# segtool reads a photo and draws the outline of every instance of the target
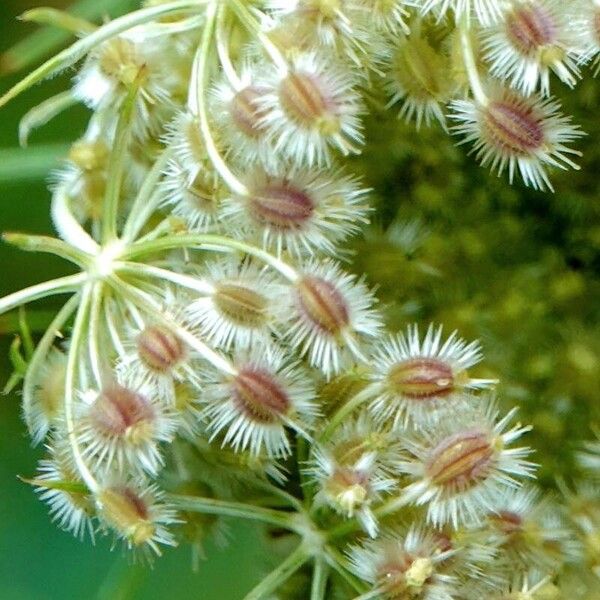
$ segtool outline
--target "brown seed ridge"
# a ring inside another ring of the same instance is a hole
[[[229,320],[240,325],[253,328],[258,328],[264,325],[266,319],[267,299],[261,294],[240,284],[230,283],[217,283],[213,299],[218,310]]]
[[[334,285],[319,277],[306,276],[299,282],[297,290],[299,306],[303,314],[317,327],[331,334],[336,334],[349,324],[349,310],[343,297]]]
[[[152,406],[142,395],[118,385],[114,385],[102,391],[90,409],[90,417],[92,422],[97,429],[108,435],[125,435],[130,428],[145,422],[151,422],[155,416]]]
[[[165,373],[169,371],[179,363],[183,358],[185,353],[185,349],[182,342],[176,334],[166,328],[158,326],[149,326],[141,332],[137,339],[137,344],[138,354],[141,359],[147,366],[156,371]]]
[[[254,86],[248,86],[236,93],[231,102],[229,108],[230,114],[236,126],[247,136],[256,139],[264,128],[261,124],[261,119],[266,115],[266,111],[259,109],[258,102],[261,97],[266,93],[267,89]]]
[[[435,485],[454,488],[459,490],[471,487],[487,476],[494,457],[494,451],[486,433],[476,430],[469,430],[449,436],[432,449],[426,464],[426,473]]]
[[[290,73],[286,78],[282,80],[279,86],[279,98],[283,109],[290,118],[295,121],[304,126],[312,126],[328,112],[328,104],[326,99],[316,82],[310,75],[303,73]]]
[[[250,196],[249,201],[255,218],[260,222],[284,230],[297,229],[312,217],[315,207],[313,199],[304,191],[286,182],[263,186],[258,189]]]
[[[249,366],[241,369],[233,382],[233,399],[239,409],[252,419],[260,423],[274,423],[289,411],[291,404],[286,392],[269,371],[256,367]]]
[[[496,101],[491,103],[484,112],[483,122],[486,132],[495,144],[506,150],[520,154],[527,155],[543,146],[545,138],[543,124],[539,116],[535,114],[534,110],[523,102]]]
[[[551,15],[543,6],[535,5],[518,8],[509,15],[506,21],[506,29],[508,37],[514,46],[523,54],[528,54],[536,50],[540,47],[553,43],[556,39],[558,28]]]
[[[447,396],[454,390],[454,375],[451,367],[443,361],[431,358],[418,358],[401,362],[393,366],[388,373],[388,382],[392,391],[398,394],[416,400]]]

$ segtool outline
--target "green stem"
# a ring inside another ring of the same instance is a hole
[[[114,270],[119,271],[129,272],[134,275],[156,279],[162,281],[169,281],[177,285],[197,292],[201,294],[210,294],[214,292],[214,286],[204,280],[187,275],[178,273],[162,268],[144,264],[130,262],[132,263],[117,263]]]
[[[89,256],[80,250],[59,239],[48,236],[34,235],[11,232],[7,232],[2,235],[2,239],[7,243],[15,246],[24,251],[33,252],[39,252],[53,254],[71,262],[82,268],[86,268],[89,264]]]
[[[99,349],[100,321],[100,317],[102,306],[103,291],[104,285],[101,281],[96,281],[93,286],[89,320],[88,343],[88,348],[91,370],[98,388],[101,388],[103,383],[101,354]]]
[[[257,521],[277,527],[300,533],[301,529],[295,522],[294,516],[298,513],[289,513],[242,503],[184,495],[169,495],[169,501],[177,508],[185,511],[231,517]]]
[[[465,18],[459,27],[461,48],[463,59],[467,73],[471,90],[476,101],[482,106],[487,106],[488,99],[480,79],[478,70],[473,50],[471,34],[472,29],[468,23],[468,17]]]
[[[264,600],[270,597],[273,592],[290,578],[310,557],[310,555],[302,543],[274,570],[268,575],[252,590],[244,597],[244,600]]]
[[[336,549],[330,546],[325,546],[325,558],[327,562],[340,576],[347,583],[358,593],[362,593],[366,590],[364,584],[355,577],[353,576],[348,567],[348,562],[344,556]]]
[[[216,47],[222,69],[231,87],[236,91],[240,91],[244,86],[243,82],[240,79],[232,62],[229,50],[229,37],[227,33],[228,20],[227,19],[228,14],[226,5],[221,6],[217,17],[216,38]]]
[[[133,244],[129,250],[123,254],[123,259],[128,260],[155,253],[177,248],[200,249],[220,252],[234,250],[248,254],[261,260],[276,270],[287,279],[292,282],[297,281],[299,276],[295,269],[264,250],[246,243],[222,236],[209,234],[183,234],[168,236],[155,240]]]
[[[88,52],[105,41],[135,27],[168,15],[189,12],[197,12],[201,6],[201,0],[179,0],[177,1],[146,8],[133,12],[111,21],[85,37],[79,40],[44,63],[21,80],[0,98],[0,107],[4,105],[40,81],[72,66],[85,56]]]
[[[38,374],[43,366],[49,351],[55,339],[64,325],[74,312],[79,302],[79,296],[77,293],[65,303],[48,327],[43,335],[34,351],[28,366],[23,385],[23,413],[26,424],[35,444],[41,441],[34,430],[31,407],[33,403],[35,385],[38,381]]]
[[[74,414],[75,391],[78,386],[77,375],[81,359],[80,350],[85,334],[85,326],[90,305],[93,283],[87,283],[83,290],[80,304],[72,331],[65,375],[65,385],[64,408],[65,420],[68,438],[71,448],[75,465],[83,481],[92,493],[96,492],[99,486],[96,480],[88,468],[82,455],[77,436]]]
[[[39,299],[48,296],[66,293],[77,290],[87,279],[87,273],[79,273],[77,274],[58,278],[34,285],[4,297],[0,299],[0,314],[7,312],[19,306]]]
[[[326,600],[326,593],[328,577],[328,572],[329,568],[324,559],[319,557],[315,559],[311,588],[311,593],[310,600]]]
[[[156,194],[156,187],[172,155],[172,151],[166,148],[155,162],[152,168],[146,177],[139,191],[131,208],[122,232],[122,238],[126,244],[133,241],[157,207],[157,203],[153,199],[155,196],[162,199],[162,196]]]
[[[138,83],[134,82],[120,110],[113,147],[110,156],[107,174],[107,184],[102,213],[102,238],[104,245],[117,237],[117,226],[119,203],[123,180],[127,162],[126,158],[135,104],[139,89]]]
[[[326,427],[319,438],[320,443],[326,442],[331,436],[339,425],[343,422],[357,409],[367,401],[372,398],[374,393],[377,390],[376,385],[368,385],[356,394],[338,409],[330,419]]]
[[[27,112],[21,119],[19,125],[19,142],[22,147],[27,146],[29,136],[32,131],[46,124],[62,112],[75,105],[78,101],[71,89],[67,91],[60,93],[42,102]]]
[[[230,3],[238,18],[245,28],[258,40],[279,70],[285,75],[289,70],[288,62],[277,47],[264,32],[259,22],[250,12],[247,8],[246,4],[240,0],[229,0]]]
[[[358,531],[362,530],[362,526],[357,519],[350,519],[327,532],[327,539],[332,541]],[[402,495],[389,500],[373,511],[374,517],[379,518],[384,517],[397,511],[403,508],[407,505],[407,501]]]
[[[213,0],[207,7],[206,16],[201,43],[197,50],[192,69],[192,75],[190,85],[190,110],[196,114],[199,120],[199,126],[203,142],[209,158],[218,173],[229,188],[236,194],[243,196],[248,196],[249,192],[247,188],[231,170],[221,156],[216,144],[210,128],[206,103],[206,98],[208,87],[208,61],[212,55],[211,51],[217,13],[217,2]]]

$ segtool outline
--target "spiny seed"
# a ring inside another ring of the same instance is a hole
[[[231,101],[229,108],[230,114],[235,124],[247,137],[258,138],[261,132],[264,127],[261,123],[261,119],[266,115],[266,111],[260,109],[257,104],[259,100],[266,92],[266,88],[254,86],[249,86],[237,92]]]
[[[224,315],[231,322],[244,326],[252,328],[259,328],[265,325],[266,319],[266,311],[268,302],[265,296],[241,284],[223,282],[216,285],[213,300],[218,311]]]
[[[94,171],[104,169],[108,163],[109,150],[107,146],[104,142],[99,140],[93,141],[80,140],[72,145],[68,155],[69,160],[81,169],[85,171]]]
[[[185,201],[192,209],[197,210],[203,213],[212,213],[216,211],[218,204],[218,195],[215,189],[215,183],[207,176],[206,172],[201,170],[197,174],[194,179],[186,187]]]
[[[168,372],[172,369],[184,358],[185,352],[185,348],[182,342],[176,334],[164,327],[152,325],[145,328],[140,334],[137,339],[137,348],[140,359],[150,368],[153,370],[164,373]]]
[[[115,79],[121,84],[127,86],[131,85],[134,81],[139,80],[146,70],[145,65],[140,59],[136,50],[134,43],[123,38],[116,38],[106,43],[102,48],[99,59],[99,68],[107,77]]]
[[[393,69],[389,76],[397,80],[410,97],[422,100],[445,98],[449,93],[451,81],[448,75],[449,64],[447,59],[443,54],[436,52],[425,40],[418,38],[408,38],[398,49],[394,57]]]
[[[337,334],[350,323],[349,309],[342,295],[333,284],[319,277],[306,276],[298,283],[297,292],[299,307],[304,316],[315,326],[330,334]]]
[[[154,409],[144,396],[121,386],[115,385],[102,391],[90,408],[90,419],[96,429],[108,435],[124,436],[134,428],[152,423],[155,417]]]
[[[264,186],[254,191],[248,199],[255,219],[262,223],[284,230],[297,229],[310,219],[314,212],[315,207],[314,202],[310,195],[303,190],[285,182]]]
[[[287,77],[282,80],[279,86],[279,96],[282,107],[288,116],[293,120],[304,126],[309,127],[315,124],[323,118],[330,110],[327,100],[313,77],[304,73],[290,73]]]
[[[490,518],[498,527],[503,532],[506,534],[511,534],[519,532],[521,530],[523,523],[522,517],[517,513],[510,511],[500,511],[496,514],[492,514]]]
[[[152,538],[155,532],[155,528],[151,521],[149,508],[145,500],[130,488],[124,487],[122,488],[110,488],[100,491],[98,495],[98,502],[103,516],[109,524],[132,541],[136,545],[145,543]]]
[[[454,376],[451,366],[440,360],[429,358],[419,358],[398,363],[391,368],[387,377],[390,388],[395,393],[415,400],[446,396],[454,390]]]
[[[542,121],[532,108],[524,102],[495,101],[491,103],[483,112],[483,123],[485,132],[492,142],[502,148],[518,154],[527,155],[533,151],[541,148],[545,140],[545,136]]]
[[[275,379],[271,373],[266,370],[255,367],[249,366],[241,369],[233,381],[233,399],[239,409],[252,419],[260,423],[275,423],[290,410],[290,401],[287,394],[283,388]]]
[[[449,487],[457,489],[467,489],[486,477],[494,457],[494,449],[491,444],[486,433],[476,430],[468,430],[450,436],[442,441],[431,451],[426,464],[426,473],[435,485]]]
[[[555,42],[558,30],[557,23],[553,20],[552,16],[542,5],[533,5],[518,8],[508,15],[506,21],[506,32],[511,42],[518,50],[524,54],[528,54],[536,50],[540,47]]]

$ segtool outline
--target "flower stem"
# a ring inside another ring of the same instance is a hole
[[[78,249],[83,253],[95,255],[99,252],[99,247],[96,242],[81,225],[74,216],[70,208],[69,203],[70,199],[67,194],[65,189],[60,188],[54,193],[51,206],[51,214],[54,226],[60,237],[68,244]]]
[[[126,157],[129,141],[133,115],[135,104],[139,89],[137,80],[132,85],[120,109],[113,146],[110,156],[107,174],[107,183],[102,212],[102,242],[106,244],[117,237],[117,223],[120,197],[125,170],[127,162]]]
[[[376,389],[376,385],[368,385],[352,397],[336,411],[329,421],[319,438],[320,443],[326,442],[331,436],[339,425],[343,422],[359,407],[372,397]]]
[[[279,566],[268,575],[252,590],[244,597],[244,600],[265,600],[270,597],[273,592],[290,578],[310,557],[310,556],[303,544],[300,544]]]
[[[32,408],[34,393],[34,388],[38,380],[38,375],[43,365],[51,346],[61,329],[71,316],[75,310],[79,302],[79,295],[75,294],[63,306],[52,321],[42,336],[34,351],[28,366],[23,385],[23,400],[22,402],[24,419],[35,444],[41,441],[34,427],[32,412]]]
[[[195,277],[175,272],[155,266],[138,263],[118,263],[114,266],[117,272],[121,270],[127,272],[144,277],[154,278],[160,281],[169,281],[183,287],[197,292],[201,294],[212,294],[214,291],[214,286],[205,280]]]
[[[479,75],[473,49],[471,35],[471,29],[464,20],[460,27],[460,38],[462,54],[470,85],[475,100],[482,106],[487,106],[488,102],[488,98],[484,91]]]
[[[146,177],[139,191],[131,208],[122,232],[122,238],[126,244],[136,238],[140,231],[156,208],[157,203],[153,201],[155,197],[162,198],[161,194],[156,194],[156,190],[157,184],[172,155],[171,149],[165,149],[155,162],[152,168]]]
[[[326,600],[326,593],[328,577],[328,572],[329,568],[324,559],[319,557],[315,559],[314,565],[313,576],[311,586],[311,593],[310,600]]]
[[[73,246],[59,239],[47,236],[35,235],[11,232],[7,232],[2,235],[2,239],[7,243],[11,244],[24,251],[33,252],[40,252],[52,254],[75,264],[85,269],[90,264],[89,255]]]
[[[84,288],[72,331],[65,375],[65,387],[64,408],[66,427],[75,465],[83,481],[92,493],[96,492],[99,486],[86,464],[81,452],[75,426],[74,411],[75,391],[77,384],[78,363],[80,359],[80,350],[85,334],[85,326],[90,306],[93,283],[88,283]]]
[[[247,188],[230,169],[221,156],[216,144],[209,125],[206,102],[206,97],[208,86],[208,62],[211,55],[211,44],[213,40],[218,3],[214,0],[207,7],[202,39],[194,60],[190,85],[190,109],[198,117],[200,130],[207,154],[214,167],[228,187],[235,193],[242,196],[248,196],[249,192]]]
[[[206,514],[218,515],[257,521],[273,526],[282,528],[299,533],[301,530],[294,522],[293,516],[298,513],[289,513],[242,503],[225,501],[216,499],[184,495],[169,495],[168,499],[175,507],[181,510]]]
[[[251,13],[243,2],[239,0],[229,0],[230,3],[240,21],[249,32],[258,40],[279,70],[283,76],[288,73],[289,69],[288,63],[282,53],[263,31],[259,22]]]
[[[325,546],[325,558],[328,564],[358,593],[362,593],[364,590],[364,585],[351,574],[349,570],[346,558],[335,548],[331,546]]]
[[[218,56],[224,73],[231,87],[237,92],[243,88],[243,83],[239,77],[233,65],[229,51],[229,42],[226,29],[228,24],[227,21],[227,13],[226,6],[220,6],[217,18],[216,39],[216,44]]]
[[[58,278],[34,285],[4,297],[0,299],[0,314],[7,312],[21,305],[47,296],[66,293],[74,291],[86,281],[87,277],[87,273],[79,273],[77,274]]]
[[[295,269],[268,252],[257,247],[223,236],[208,234],[183,234],[168,236],[155,240],[133,244],[129,250],[123,253],[123,259],[128,260],[149,254],[177,248],[200,249],[219,252],[235,250],[251,255],[266,263],[291,282],[296,282],[299,276]]]

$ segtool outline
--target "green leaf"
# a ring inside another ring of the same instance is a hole
[[[25,149],[19,148],[0,149],[0,183],[12,183],[44,179],[50,170],[60,165],[60,160],[66,156],[69,149],[69,145],[61,144],[50,144],[37,146]]]

